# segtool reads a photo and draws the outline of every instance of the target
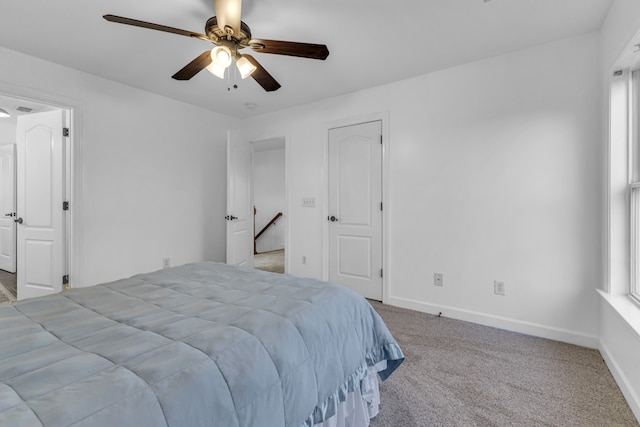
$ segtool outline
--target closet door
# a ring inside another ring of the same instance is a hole
[[[381,121],[375,121],[329,130],[329,204],[328,208],[329,234],[329,281],[349,287],[364,297],[382,301],[382,163]]]

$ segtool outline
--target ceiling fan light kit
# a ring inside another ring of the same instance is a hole
[[[235,57],[235,62],[242,79],[249,77],[258,68],[250,62],[247,58],[238,54],[234,56],[229,48],[225,46],[217,46],[211,50],[211,63],[205,68],[219,78],[224,79],[225,75],[225,70],[231,65],[232,57]]]
[[[211,58],[211,63],[205,68],[213,74],[223,80],[225,76],[225,70],[228,68],[232,61],[232,54],[229,48],[225,46],[217,46],[212,49],[210,54]]]
[[[108,21],[176,34],[208,41],[216,45],[212,50],[204,52],[172,76],[175,80],[188,80],[205,68],[218,77],[224,79],[225,71],[234,59],[243,79],[250,76],[267,91],[274,91],[282,87],[251,55],[238,53],[247,47],[256,52],[322,60],[328,57],[329,51],[326,45],[262,39],[253,39],[248,25],[241,21],[242,0],[214,0],[214,8],[217,15],[207,20],[204,34],[128,18],[112,15],[106,15],[102,17]]]

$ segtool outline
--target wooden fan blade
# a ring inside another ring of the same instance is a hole
[[[241,28],[241,18],[242,0],[214,0],[214,7],[219,28],[224,30],[226,26],[232,28],[235,35],[239,37]]]
[[[189,80],[202,70],[208,66],[212,62],[211,55],[211,51],[209,50],[204,52],[180,70],[172,76],[173,79],[180,80]]]
[[[261,65],[257,60],[250,55],[246,54],[241,55],[247,59],[257,68],[251,75],[257,83],[261,85],[267,92],[278,90],[281,86]]]
[[[138,27],[156,30],[190,37],[198,38],[204,40],[209,41],[206,35],[194,32],[157,24],[147,22],[129,18],[107,14],[102,17],[106,20],[112,22],[130,25]]]
[[[257,52],[292,56],[323,60],[327,58],[329,54],[329,51],[326,45],[303,43],[285,41],[258,39],[252,39],[249,43],[249,45],[253,50]]]

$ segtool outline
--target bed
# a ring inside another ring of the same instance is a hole
[[[366,425],[377,410],[377,377],[384,380],[404,361],[403,353],[376,312],[365,299],[343,287],[313,279],[305,279],[207,261],[163,270],[88,288],[74,289],[58,294],[0,306],[0,426],[244,426],[289,427],[350,424]]]

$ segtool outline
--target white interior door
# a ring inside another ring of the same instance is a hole
[[[328,206],[329,218],[329,281],[347,286],[367,298],[382,300],[382,164],[381,121],[377,121],[333,129],[329,130],[329,202]]]
[[[0,146],[0,269],[13,273],[16,273],[16,223],[14,222],[15,214],[15,145],[12,144]]]
[[[65,192],[65,146],[62,132],[64,124],[64,112],[60,110],[38,113],[19,116],[17,122],[16,146],[17,152],[17,181],[16,185],[17,197],[17,300],[50,294],[62,291],[62,280],[66,269],[65,244],[65,218],[63,212],[63,204]]]
[[[253,267],[253,240],[254,236],[253,223],[253,215],[250,198],[251,162],[251,144],[235,132],[229,132],[227,144],[227,212],[226,218],[227,222],[227,263]]]

